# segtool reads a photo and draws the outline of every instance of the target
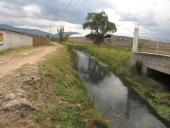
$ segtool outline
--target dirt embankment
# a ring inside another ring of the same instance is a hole
[[[13,124],[19,121],[31,118],[32,118],[33,111],[37,109],[35,105],[31,100],[29,96],[31,94],[31,90],[37,87],[41,83],[39,82],[41,79],[39,75],[38,76],[38,71],[35,65],[32,65],[28,64],[10,74],[0,78],[0,125],[1,123],[0,127],[4,127],[10,125],[8,124]]]
[[[16,125],[16,128],[19,127],[23,127],[25,122],[25,126],[29,122],[29,124],[33,124],[29,127],[35,127],[37,126],[33,126],[34,124],[35,123],[30,123],[32,120],[31,120],[35,114],[34,113],[35,111],[39,109],[39,104],[41,104],[41,97],[38,104],[34,99],[33,91],[38,90],[38,89],[42,83],[42,79],[40,75],[38,70],[37,63],[38,62],[46,58],[47,55],[54,51],[61,46],[51,46],[49,47],[45,47],[31,50],[26,53],[22,52],[16,55],[13,55],[0,57],[0,128],[8,127],[9,128],[14,128],[16,123],[17,124],[23,124],[20,126]]]

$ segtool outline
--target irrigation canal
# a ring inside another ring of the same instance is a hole
[[[131,89],[127,86],[125,86],[121,80],[115,75],[112,72],[108,71],[106,67],[102,66],[102,64],[97,61],[92,57],[84,53],[79,51],[75,51],[78,57],[77,62],[77,68],[79,72],[79,74],[84,82],[94,104],[102,113],[111,124],[113,128],[169,128],[163,124],[157,117],[142,99]]]

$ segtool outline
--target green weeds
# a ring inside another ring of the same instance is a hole
[[[104,126],[101,128],[106,128],[109,126],[105,123],[104,119],[90,101],[90,99],[82,81],[80,80],[78,75],[76,71],[74,70],[72,60],[71,54],[66,47],[63,46],[63,47],[59,49],[45,61],[39,64],[40,72],[42,76],[45,83],[45,88],[51,88],[50,86],[55,87],[47,93],[51,96],[45,100],[47,106],[51,105],[50,109],[47,107],[42,108],[37,114],[36,119],[36,120],[42,128],[48,128],[46,127],[53,128],[99,128],[100,126]],[[96,119],[101,125],[97,126],[95,123]]]

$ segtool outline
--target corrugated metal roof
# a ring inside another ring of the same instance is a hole
[[[31,36],[40,36],[44,37],[48,35],[48,34],[49,33],[38,30],[34,29],[20,28],[14,27],[9,25],[1,24],[0,26],[0,30],[4,30],[13,32],[25,34]]]

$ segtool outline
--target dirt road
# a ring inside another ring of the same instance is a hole
[[[6,75],[15,70],[26,64],[35,64],[39,61],[45,58],[45,56],[54,51],[61,46],[56,44],[55,46],[40,47],[27,50],[24,51],[24,50],[20,52],[17,52],[13,54],[8,55],[0,56],[0,77],[4,77],[2,76]]]
[[[62,47],[62,45],[56,44],[56,45],[40,47],[24,49],[20,50],[15,50],[10,53],[5,54],[0,56],[0,128],[14,128],[23,127],[17,125],[19,124],[23,122],[28,122],[30,125],[30,121],[34,116],[34,111],[38,110],[40,108],[39,106],[40,102],[36,102],[38,101],[34,98],[37,97],[36,99],[41,99],[42,96],[40,92],[36,92],[37,91],[39,91],[42,86],[42,79],[40,74],[39,73],[39,69],[37,65],[38,62],[44,60],[53,53],[54,54],[56,50]],[[35,96],[33,96],[33,95],[36,91]],[[18,126],[14,127],[15,123],[16,125]],[[32,126],[30,127],[34,127],[36,126]]]

